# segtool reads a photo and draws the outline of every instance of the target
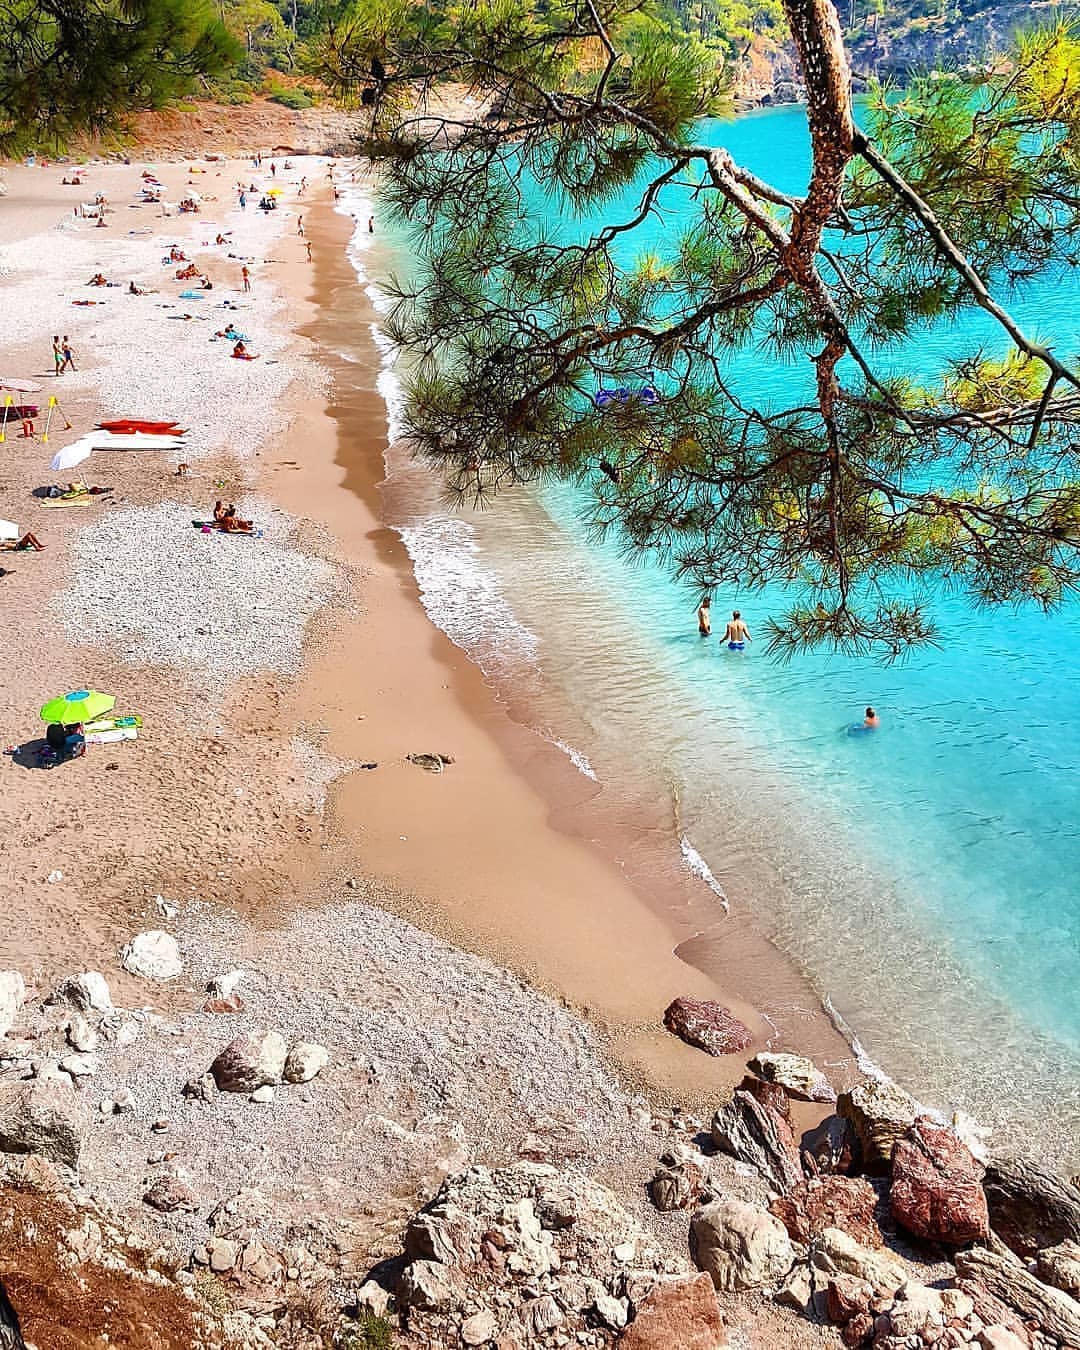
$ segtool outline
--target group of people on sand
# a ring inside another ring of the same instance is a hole
[[[213,521],[217,528],[224,532],[251,533],[253,529],[253,522],[249,520],[242,520],[237,517],[235,504],[224,506],[221,500],[216,500],[213,511]]]
[[[746,644],[753,641],[747,625],[738,609],[733,611],[721,639],[729,651],[736,652],[745,650]],[[712,636],[711,597],[705,596],[697,609],[698,632],[703,637]],[[880,719],[873,706],[866,706],[864,719],[857,730],[873,730],[880,727]]]
[[[52,343],[55,373],[57,377],[69,369],[75,372],[74,353],[67,334],[61,338],[54,335]]]

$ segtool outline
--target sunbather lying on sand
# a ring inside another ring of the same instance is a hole
[[[140,288],[132,281],[129,282],[128,294],[137,296],[141,296],[147,293],[144,289]]]
[[[27,532],[20,539],[0,542],[0,550],[7,551],[42,551],[44,547],[33,533]]]
[[[108,284],[107,280],[102,273],[99,272],[90,278],[87,284],[93,286],[107,286]]]
[[[249,361],[259,359],[257,354],[253,354],[249,353],[243,340],[236,342],[231,354],[233,358]]]

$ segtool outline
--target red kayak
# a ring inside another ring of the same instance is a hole
[[[161,435],[184,434],[178,427],[176,421],[153,421],[137,419],[116,419],[108,421],[103,421],[98,424],[100,429],[120,434],[133,434],[137,433]]]

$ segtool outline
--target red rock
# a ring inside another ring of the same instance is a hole
[[[829,1278],[826,1296],[826,1306],[829,1319],[834,1323],[846,1324],[860,1314],[868,1314],[873,1296],[873,1287],[866,1282],[855,1277],[838,1272]]]
[[[789,1095],[783,1087],[776,1083],[768,1082],[749,1074],[743,1078],[738,1087],[756,1098],[761,1104],[770,1108],[784,1119],[790,1121],[791,1108]]]
[[[222,1014],[239,1013],[244,1011],[246,1005],[239,995],[234,994],[228,997],[210,997],[203,1003],[202,1011],[207,1013]]]
[[[746,1048],[753,1040],[750,1031],[731,1012],[715,1001],[681,997],[674,1000],[664,1012],[664,1023],[668,1030],[690,1044],[715,1056],[736,1053]]]
[[[824,1177],[814,1183],[804,1182],[770,1204],[771,1212],[783,1222],[793,1240],[807,1245],[827,1228],[841,1228],[864,1247],[879,1248],[883,1245],[882,1235],[875,1217],[877,1196],[872,1186],[864,1179],[833,1175]]]
[[[981,1182],[981,1170],[970,1152],[952,1130],[921,1116],[895,1144],[892,1163],[893,1177],[890,1198],[891,1213],[898,1223],[918,1237],[957,1246],[988,1237],[990,1229],[987,1203]]]
[[[726,1350],[728,1342],[712,1281],[706,1273],[695,1277],[664,1280],[657,1284],[641,1305],[634,1320],[624,1331],[618,1342],[619,1350]]]

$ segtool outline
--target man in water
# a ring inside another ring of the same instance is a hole
[[[732,651],[743,650],[747,642],[752,642],[752,638],[745,623],[741,618],[740,611],[735,610],[727,625],[723,640],[727,643],[728,649]]]
[[[877,729],[880,725],[880,721],[873,707],[867,705],[863,726],[868,729]]]
[[[711,632],[711,613],[710,611],[711,601],[709,597],[705,597],[701,603],[697,612],[697,618],[699,629],[699,634],[703,636],[709,636]]]

